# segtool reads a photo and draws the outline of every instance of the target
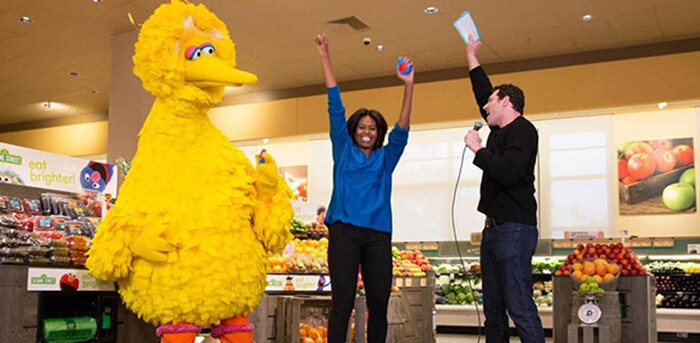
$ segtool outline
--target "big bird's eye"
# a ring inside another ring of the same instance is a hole
[[[191,46],[187,48],[186,53],[186,58],[189,60],[196,60],[200,58],[202,53],[200,47],[195,46]]]
[[[210,43],[206,43],[199,47],[204,54],[209,55],[213,55],[215,51],[215,47],[211,44]]]

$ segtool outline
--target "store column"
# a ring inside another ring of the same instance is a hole
[[[132,159],[136,151],[139,131],[154,101],[154,97],[143,89],[141,82],[132,72],[133,66],[132,57],[134,53],[134,45],[138,37],[138,31],[129,32],[113,36],[112,44],[109,108],[109,124],[107,150],[107,160],[113,164],[116,158],[121,157]]]

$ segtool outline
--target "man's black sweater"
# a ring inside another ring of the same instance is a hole
[[[483,170],[481,185],[481,196],[477,210],[499,221],[507,221],[533,225],[537,224],[537,205],[534,195],[534,170],[538,146],[538,134],[533,124],[521,115],[504,127],[490,126],[491,131],[486,146],[476,152],[473,164]],[[470,71],[470,77],[473,91],[481,112],[482,117],[486,120],[487,114],[483,108],[493,91],[492,85],[482,67],[478,67]]]

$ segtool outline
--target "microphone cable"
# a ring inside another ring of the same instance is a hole
[[[481,335],[482,335],[481,328],[482,326],[478,304],[479,304],[478,298],[476,297],[472,281],[472,276],[477,274],[469,273],[462,255],[457,236],[455,221],[455,208],[456,198],[464,162],[465,154],[468,146],[465,143],[461,156],[460,166],[456,180],[452,199],[451,210],[451,220],[454,240],[458,255],[470,288],[471,295],[474,300],[474,305],[477,316],[477,343],[480,343]]]

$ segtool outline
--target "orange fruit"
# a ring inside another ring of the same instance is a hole
[[[603,259],[602,259],[599,258],[594,260],[594,263],[596,266],[601,265],[607,265],[607,261]]]
[[[572,269],[576,271],[579,271],[583,269],[583,265],[582,264],[577,262],[578,263],[573,264]]]
[[[307,337],[307,331],[304,327],[300,328],[299,333],[301,339],[303,339]]]
[[[590,276],[586,274],[582,274],[579,278],[579,281],[584,282],[588,281],[587,280]]]
[[[613,263],[607,265],[607,269],[608,273],[612,274],[613,275],[617,275],[619,272],[619,268],[617,264]]]
[[[591,276],[595,274],[595,264],[589,261],[585,261],[583,265],[583,273],[587,275],[591,275]]]
[[[599,275],[595,274],[597,275],[595,275],[592,277],[596,280],[594,281],[599,284],[603,282],[603,277]]]
[[[320,337],[320,335],[317,329],[311,327],[307,329],[307,337],[309,337],[313,339]]]
[[[602,276],[608,273],[607,268],[605,265],[600,264],[595,267],[596,271],[596,275]]]
[[[583,274],[580,270],[578,270],[574,271],[571,275],[571,277],[575,279],[580,280],[580,279]]]
[[[603,281],[606,282],[613,280],[615,277],[615,276],[609,273],[608,273],[603,276]]]

